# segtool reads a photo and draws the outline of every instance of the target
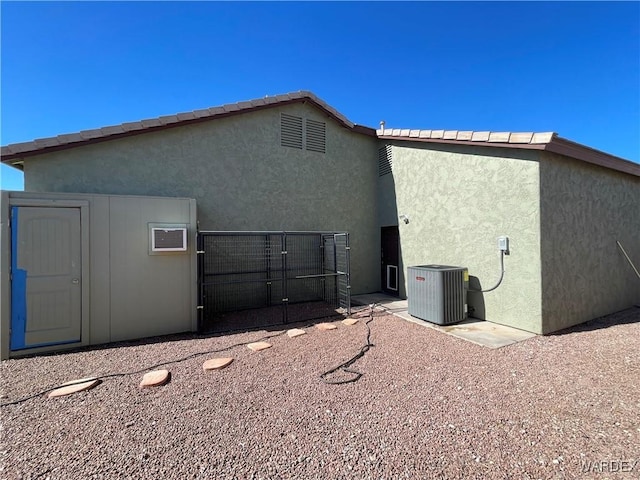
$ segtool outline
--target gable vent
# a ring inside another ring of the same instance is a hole
[[[301,117],[281,113],[281,146],[290,147],[299,149],[303,149],[303,123]]]
[[[379,174],[381,176],[392,173],[392,148],[390,145],[386,145],[378,150]]]
[[[326,123],[306,118],[306,150],[322,153],[325,153],[326,149]]]

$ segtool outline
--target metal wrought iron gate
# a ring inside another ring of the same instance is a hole
[[[319,302],[332,309],[343,308],[350,314],[350,250],[348,233],[320,232],[236,232],[204,231],[198,233],[198,249],[199,330],[204,331],[221,331],[264,326],[307,320],[318,314],[319,308],[302,307],[294,308],[290,306]],[[228,313],[270,307],[253,315],[233,316]]]

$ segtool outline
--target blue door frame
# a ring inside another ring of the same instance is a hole
[[[25,344],[26,322],[26,287],[27,273],[25,270],[17,268],[18,226],[19,207],[15,206],[11,208],[11,223],[12,227],[11,232],[11,309],[10,350],[17,350],[27,348]]]

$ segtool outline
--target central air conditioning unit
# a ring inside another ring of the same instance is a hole
[[[441,265],[408,266],[408,313],[414,317],[440,325],[446,325],[464,321],[467,317],[467,295],[469,277],[467,268]]]

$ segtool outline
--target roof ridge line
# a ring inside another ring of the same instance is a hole
[[[314,105],[343,126],[356,132],[375,136],[374,130],[368,127],[356,125],[345,116],[308,89],[273,95],[266,95],[261,98],[230,103],[189,111],[132,121],[69,133],[63,133],[55,136],[39,138],[29,141],[14,143],[1,147],[2,161],[28,156],[36,155],[90,143],[105,141],[125,136],[141,134],[146,132],[207,121],[232,115],[293,103],[308,101]]]

